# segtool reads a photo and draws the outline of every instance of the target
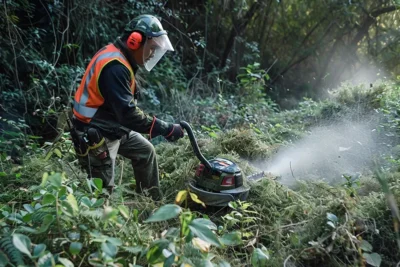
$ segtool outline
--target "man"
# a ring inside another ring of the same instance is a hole
[[[103,185],[111,191],[114,186],[114,177],[115,161],[117,153],[131,160],[136,180],[136,191],[141,193],[145,188],[153,199],[158,199],[162,196],[159,190],[158,166],[153,145],[140,134],[149,134],[150,139],[156,136],[161,135],[171,142],[183,137],[183,130],[179,124],[171,124],[145,114],[136,105],[138,91],[137,90],[134,75],[140,65],[149,72],[167,51],[174,51],[166,32],[157,18],[149,15],[141,15],[131,21],[127,26],[122,36],[117,38],[116,42],[100,49],[92,59],[88,66],[75,96],[73,112],[74,116],[73,123],[75,128],[71,132],[80,163],[84,166],[90,177],[100,177],[103,181]]]

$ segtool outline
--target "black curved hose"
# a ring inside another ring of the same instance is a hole
[[[195,154],[200,161],[204,164],[206,168],[210,169],[212,168],[210,163],[207,160],[202,154],[199,149],[197,142],[197,141],[194,135],[191,127],[187,122],[183,121],[180,122],[181,127],[185,129],[188,135]]]

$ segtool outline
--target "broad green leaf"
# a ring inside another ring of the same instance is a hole
[[[174,218],[176,218],[182,211],[181,207],[175,204],[169,204],[162,206],[158,209],[146,220],[145,221],[146,223],[151,222],[156,222],[165,221]]]
[[[92,203],[94,204],[92,204],[92,208],[96,208],[102,206],[104,204],[105,200],[104,198],[100,198],[102,199],[98,199],[93,203],[93,200]]]
[[[8,175],[4,172],[0,172],[0,177],[4,177]]]
[[[58,261],[66,267],[74,267],[74,265],[69,259],[65,258],[63,258],[60,257],[59,256]]]
[[[79,210],[78,205],[76,199],[74,196],[75,195],[70,194],[67,196],[67,200],[70,205],[71,205],[73,212],[74,216],[78,211]]]
[[[128,219],[129,217],[129,211],[127,207],[122,205],[119,205],[118,208],[120,212],[125,219]]]
[[[29,238],[29,237],[26,236],[21,234],[13,234],[13,243],[16,248],[21,252],[29,256],[29,257],[33,257],[31,255],[30,248],[31,250],[31,242]]]
[[[253,267],[262,267],[267,265],[267,261],[269,260],[269,255],[263,252],[261,249],[257,248],[253,251],[251,258],[251,262]]]
[[[186,190],[181,190],[181,192],[180,190],[176,196],[175,200],[175,204],[179,205],[182,202],[187,198],[187,195],[188,191]]]
[[[31,221],[32,219],[33,214],[31,213],[27,213],[29,214],[24,215],[22,219],[23,221],[23,222],[27,223]]]
[[[73,255],[78,255],[81,250],[83,246],[81,242],[71,242],[69,249],[69,252]]]
[[[366,252],[371,252],[372,250],[372,246],[368,241],[364,240],[362,240],[360,246],[361,249]]]
[[[218,247],[221,247],[221,244],[217,236],[209,229],[207,225],[202,225],[204,224],[194,221],[192,221],[189,225],[189,227],[191,231],[193,234],[201,239]]]
[[[118,251],[118,247],[113,244],[109,242],[104,242],[101,246],[102,249],[104,253],[105,253],[109,256],[113,258],[115,257]]]
[[[227,233],[223,235],[220,239],[221,243],[228,246],[233,246],[240,245],[243,243],[241,237],[240,232],[234,231],[236,232]]]
[[[364,257],[367,263],[373,266],[378,267],[380,266],[382,260],[380,255],[376,253],[368,254],[370,253],[363,253],[363,257]]]
[[[54,215],[50,214],[48,214],[44,216],[42,224],[38,231],[38,233],[42,233],[48,230],[49,226],[55,221],[55,219]]]
[[[92,181],[92,183],[97,190],[101,193],[102,191],[103,185],[103,181],[99,178],[94,178],[90,181]]]
[[[164,261],[163,266],[164,267],[171,267],[175,260],[175,256],[176,255],[172,254]]]
[[[67,194],[68,188],[67,186],[61,186],[58,194],[58,197],[63,199],[65,199],[61,197],[63,197]]]
[[[46,245],[44,244],[39,244],[37,245],[36,245],[33,251],[33,256],[36,257],[40,257],[43,252],[45,251],[46,247]]]
[[[48,177],[48,181],[53,185],[57,187],[61,187],[62,183],[62,177],[60,173],[56,173]]]
[[[52,194],[46,194],[45,196],[44,194],[42,201],[42,205],[50,204],[56,201],[56,197]]]
[[[81,198],[80,201],[81,206],[82,204],[88,207],[91,207],[92,205],[92,203],[88,197],[85,196]]]
[[[196,218],[198,219],[194,219],[193,222],[205,225],[206,226],[210,229],[213,230],[217,230],[217,227],[211,220],[203,218]]]
[[[71,205],[68,201],[62,201],[61,204],[63,212],[69,216],[73,216],[74,215],[74,211],[72,206]]]

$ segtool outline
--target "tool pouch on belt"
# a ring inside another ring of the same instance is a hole
[[[90,178],[91,177],[102,178],[104,186],[109,184],[113,176],[112,171],[112,162],[107,145],[104,138],[101,133],[97,129],[93,128],[89,128],[84,132],[77,131],[74,129],[71,130],[71,134],[74,144],[76,153],[81,166],[85,168]]]
[[[89,128],[86,133],[89,145],[88,147],[91,154],[93,156],[99,159],[105,159],[109,156],[109,152],[106,144],[105,139],[102,135],[97,129],[93,128]]]

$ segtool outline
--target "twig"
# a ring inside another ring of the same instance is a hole
[[[294,223],[286,225],[280,227],[280,229],[282,229],[290,227],[304,224],[310,221],[308,220],[304,220],[306,221],[297,222],[299,223]]]
[[[82,259],[78,267],[80,267],[82,264],[84,260],[89,253],[89,252],[85,254]]]
[[[285,259],[284,263],[284,267],[286,267],[286,265],[287,261],[291,258],[295,258],[291,255],[290,255]]]

